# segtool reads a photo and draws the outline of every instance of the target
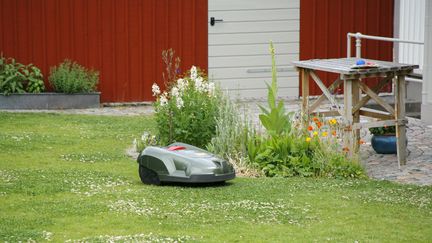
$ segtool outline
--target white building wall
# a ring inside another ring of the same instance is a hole
[[[395,10],[399,12],[399,20],[398,22],[399,28],[395,31],[398,38],[406,40],[410,40],[424,42],[425,18],[426,0],[398,0],[399,8]],[[423,67],[424,51],[424,46],[416,44],[399,43],[397,47],[398,51],[396,54],[398,57],[398,62],[402,63],[415,64],[419,65],[421,67],[414,72],[422,72]]]
[[[209,56],[208,67],[209,77],[220,83],[221,87],[228,90],[233,97],[243,99],[261,99],[267,96],[266,82],[271,82],[271,57],[269,53],[269,42],[273,41],[276,51],[276,62],[278,69],[278,95],[282,98],[297,98],[299,94],[298,72],[293,69],[291,62],[299,60],[300,0],[209,0],[209,18],[224,19],[220,22],[216,22],[213,26],[209,23],[208,28]]]
[[[429,124],[432,124],[432,1],[427,1],[425,9],[426,9],[425,24],[424,23],[425,29],[425,46],[424,61],[423,84],[423,99],[421,111],[421,117],[423,121]]]

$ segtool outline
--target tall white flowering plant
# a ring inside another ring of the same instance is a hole
[[[157,84],[153,84],[152,89],[153,94],[156,98],[154,105],[160,143],[163,144],[168,144],[172,142],[183,142],[204,148],[215,134],[216,124],[216,120],[218,113],[217,106],[221,97],[216,90],[214,82],[209,81],[207,77],[196,67],[192,65],[192,68],[182,76],[176,80],[169,82],[166,92],[161,92],[160,88]]]

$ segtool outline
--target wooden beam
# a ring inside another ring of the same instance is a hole
[[[377,85],[372,88],[372,89],[374,93],[378,93],[385,85],[387,85],[391,78],[392,80],[393,76],[389,76],[381,80],[380,81]],[[358,111],[361,108],[365,105],[367,104],[367,102],[372,98],[368,95],[364,97],[358,102],[358,104],[354,106],[353,111],[354,112]]]
[[[362,81],[360,80],[353,80],[352,83],[352,106],[356,106],[360,99],[360,94],[359,83]],[[359,142],[360,138],[360,130],[358,129],[354,129],[353,134],[354,135],[353,142],[353,148],[354,153],[358,153],[359,151],[360,146]],[[354,111],[352,110],[353,119],[353,123],[359,123],[360,121],[360,115],[359,111]]]
[[[309,113],[311,113],[316,110],[315,109],[319,107],[319,106],[326,98],[327,97],[323,94],[310,106]],[[330,93],[334,92],[334,90],[338,87],[339,87],[342,82],[342,80],[338,78],[330,85],[328,89]]]
[[[309,123],[309,103],[308,105],[309,97],[309,77],[310,71],[306,69],[300,69],[300,71],[302,79],[302,118],[304,121],[304,125],[306,125],[306,127]]]
[[[310,75],[317,85],[319,86],[323,93],[325,95],[332,105],[336,106],[336,108],[341,115],[343,114],[341,109],[340,109],[339,105],[335,99],[331,94],[329,91],[317,75],[312,71],[310,71]]]
[[[369,74],[343,74],[341,75],[341,79],[361,79],[366,78],[381,77],[385,77],[388,75],[385,73],[373,73]]]
[[[367,110],[363,108],[363,109],[360,110],[359,113],[361,116],[365,116],[379,119],[384,120],[395,119],[395,117],[388,113],[383,112],[379,112],[376,110]]]
[[[352,104],[353,99],[352,98],[352,88],[353,80],[344,80],[344,110],[343,117],[345,118],[344,122],[346,126],[344,130],[344,134],[343,138],[344,148],[349,148],[348,153],[347,153],[349,157],[352,157],[355,150],[354,143],[353,138],[354,140],[354,135],[352,132],[353,121]]]
[[[397,120],[405,119],[405,99],[406,89],[405,80],[405,76],[399,74],[395,87],[395,101],[396,113],[395,115]],[[397,154],[399,167],[406,164],[406,129],[405,124],[396,124],[397,150]]]
[[[396,124],[404,125],[408,123],[407,120],[386,120],[382,121],[369,122],[361,123],[357,123],[353,125],[353,129],[371,128],[376,127],[392,126],[396,126]]]
[[[330,111],[322,111],[312,112],[311,115],[314,116],[320,116],[329,117],[340,116],[339,112],[334,110]]]
[[[380,97],[372,90],[365,84],[360,82],[359,84],[361,89],[374,100],[381,106],[384,108],[393,115],[395,115],[395,110]]]

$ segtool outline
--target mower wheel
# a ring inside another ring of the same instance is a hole
[[[159,185],[160,183],[159,177],[158,177],[157,173],[141,165],[139,165],[139,174],[142,182],[145,184],[155,185]]]

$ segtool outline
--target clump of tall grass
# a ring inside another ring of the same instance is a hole
[[[256,132],[254,127],[248,116],[246,114],[245,109],[241,109],[239,104],[225,96],[222,98],[218,108],[218,115],[216,121],[216,135],[212,138],[211,142],[207,145],[207,149],[211,152],[216,154],[226,159],[231,163],[232,163],[238,174],[246,176],[258,176],[260,174],[250,162],[248,158],[247,147],[248,140],[252,137],[254,137]]]

